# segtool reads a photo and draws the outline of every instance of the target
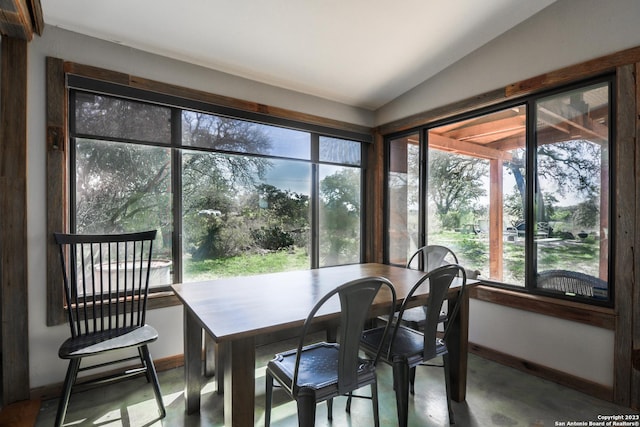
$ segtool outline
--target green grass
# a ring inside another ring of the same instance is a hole
[[[297,248],[291,251],[266,252],[262,254],[246,254],[233,257],[200,261],[185,259],[184,281],[209,280],[224,277],[242,276],[274,272],[308,269],[310,265],[309,256],[305,248]],[[553,269],[565,269],[584,272],[598,277],[599,262],[598,257],[599,250],[598,243],[591,238],[581,242],[562,242],[546,246],[539,246],[538,258],[539,268],[544,270]],[[480,270],[484,278],[489,276],[489,262],[488,237],[483,235],[472,235],[451,231],[430,235],[432,243],[445,245],[453,249],[462,265],[468,268]],[[521,243],[504,242],[504,259],[503,282],[518,285],[524,285],[524,248]]]
[[[293,251],[281,251],[269,252],[262,254],[245,254],[233,257],[199,261],[194,261],[190,259],[185,259],[184,262],[185,267],[184,274],[185,281],[190,281],[209,280],[224,277],[242,276],[274,272],[308,269],[310,265],[309,256],[304,249],[297,248]]]

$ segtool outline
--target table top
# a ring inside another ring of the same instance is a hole
[[[396,290],[398,301],[402,301],[412,286],[426,273],[419,271],[385,264],[369,263],[320,268],[315,269],[226,278],[197,282],[172,285],[173,290],[184,305],[195,317],[204,329],[217,341],[226,341],[275,332],[301,326],[316,302],[332,289],[351,280],[367,277],[383,277],[389,279]],[[318,314],[328,319],[339,314],[339,302],[336,298],[328,302]],[[390,294],[384,287],[374,301],[373,307],[382,307],[390,302]]]

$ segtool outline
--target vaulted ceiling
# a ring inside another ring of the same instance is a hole
[[[556,0],[446,0],[272,0],[250,1],[226,0],[186,0],[182,2],[167,0],[120,0],[98,1],[74,0],[5,0],[0,3],[0,32],[13,37],[20,37],[20,28],[24,39],[42,32],[38,20],[23,19],[41,8],[43,23],[137,49],[166,56],[276,86],[371,110],[375,110],[434,75],[494,38],[504,33],[549,5]]]

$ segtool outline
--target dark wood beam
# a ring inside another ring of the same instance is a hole
[[[8,37],[2,37],[0,63],[0,121],[3,125],[0,129],[0,297],[2,353],[2,396],[4,405],[30,398],[29,377],[28,334],[27,223],[26,219],[27,203],[26,197],[27,163],[27,41]]]
[[[637,371],[632,368],[632,354],[634,334],[639,334],[638,324],[634,327],[633,318],[637,319],[638,307],[634,303],[638,297],[638,269],[634,268],[638,262],[638,231],[639,220],[637,214],[638,205],[637,188],[639,181],[636,144],[637,132],[637,119],[635,65],[621,66],[617,73],[616,85],[617,95],[616,139],[615,162],[617,172],[614,176],[616,192],[615,196],[616,218],[614,241],[615,249],[614,265],[615,276],[615,302],[616,322],[614,351],[614,400],[617,404],[630,407],[632,390],[638,387],[640,378]]]
[[[22,40],[31,41],[34,34],[41,35],[44,29],[44,20],[40,0],[2,0],[0,3],[0,35]]]

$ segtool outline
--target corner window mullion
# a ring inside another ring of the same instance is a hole
[[[173,225],[172,236],[173,276],[174,283],[179,283],[183,281],[183,252],[182,231],[183,227],[182,216],[182,191],[178,191],[182,186],[182,152],[180,148],[182,144],[182,110],[175,108],[172,109],[171,124],[171,143],[172,147],[171,154],[171,180],[172,186],[171,190],[172,198],[172,221]]]

